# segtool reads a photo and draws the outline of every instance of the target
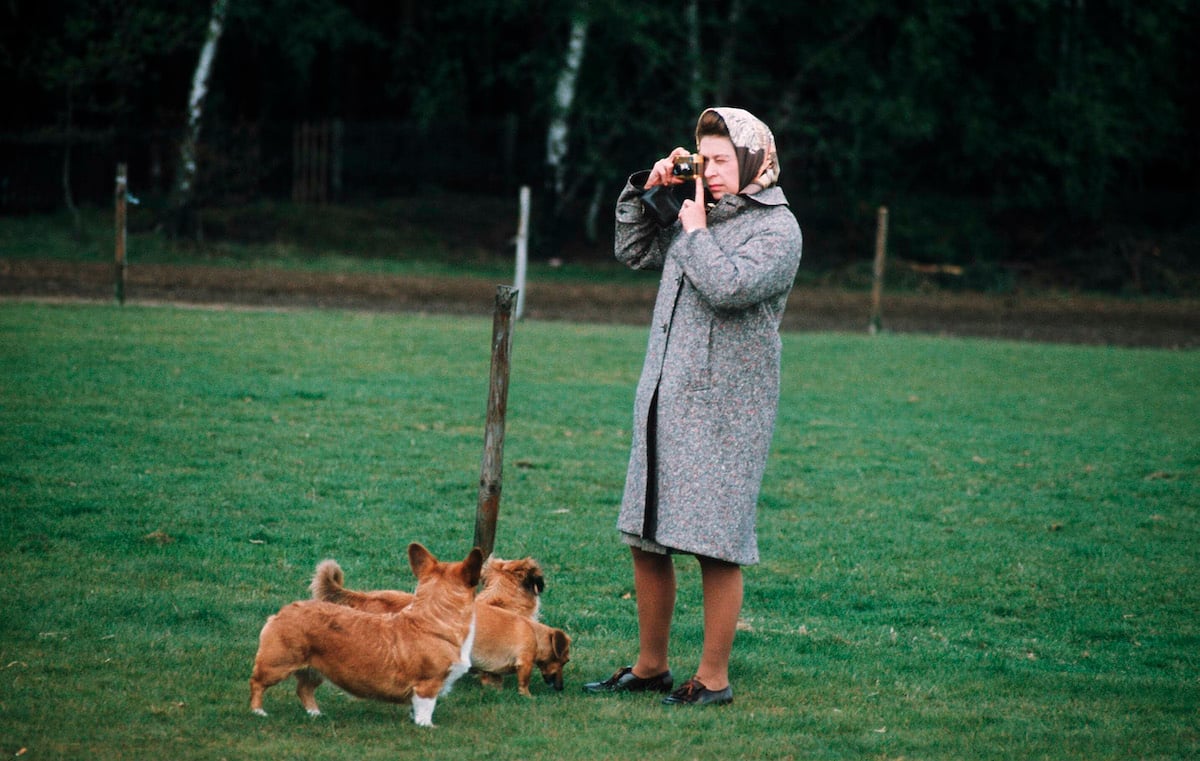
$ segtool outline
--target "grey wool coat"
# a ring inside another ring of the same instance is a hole
[[[708,556],[742,565],[757,564],[756,507],[775,422],[779,392],[781,342],[779,326],[801,257],[802,234],[780,187],[770,187],[751,196],[725,195],[708,213],[708,228],[685,234],[679,221],[664,230],[644,211],[640,197],[646,173],[633,175],[617,200],[615,258],[635,269],[662,270],[644,364],[635,397],[631,452],[617,528],[636,546]]]

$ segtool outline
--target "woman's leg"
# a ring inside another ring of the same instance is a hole
[[[639,627],[639,656],[633,668],[634,675],[641,678],[648,678],[667,672],[670,629],[676,598],[676,581],[673,561],[670,555],[647,552],[634,547],[632,550],[637,611]]]
[[[743,580],[741,566],[727,562],[699,556],[702,578],[704,617],[704,639],[701,661],[695,676],[708,690],[720,691],[729,685],[729,663],[743,599]]]

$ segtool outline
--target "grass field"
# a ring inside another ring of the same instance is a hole
[[[630,409],[646,333],[640,328],[523,322],[516,329],[497,555],[538,557],[548,576],[542,618],[575,638],[564,694],[535,682],[533,701],[465,679],[437,707],[434,731],[412,726],[405,707],[354,700],[328,685],[317,692],[326,716],[308,719],[286,684],[267,692],[265,720],[249,714],[247,682],[259,627],[280,606],[301,597],[317,561],[339,559],[351,587],[412,587],[403,547],[417,539],[442,557],[462,558],[472,541],[486,399],[491,320],[321,311],[234,311],[0,303],[0,715],[0,756],[27,759],[506,759],[689,758],[900,759],[1179,759],[1200,757],[1200,402],[1200,354],[895,336],[786,334],[783,398],[758,520],[763,563],[747,570],[746,602],[732,670],[737,702],[725,709],[669,710],[646,697],[595,698],[579,688],[633,657],[636,630],[628,558],[613,529],[627,454]],[[695,562],[680,558],[681,586],[672,657],[677,674],[688,676],[700,653],[700,602]]]

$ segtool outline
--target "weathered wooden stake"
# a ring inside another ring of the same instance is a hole
[[[117,169],[115,192],[115,295],[119,304],[123,305],[125,301],[126,268],[127,195],[127,164],[119,163]]]
[[[493,552],[502,483],[503,448],[512,338],[512,314],[515,300],[519,292],[510,286],[499,285],[497,289],[493,324],[492,351],[487,414],[476,519],[474,545],[480,548],[485,558]]]
[[[881,300],[885,266],[887,242],[888,210],[886,206],[880,206],[877,215],[877,226],[874,263],[872,298],[872,308],[869,325],[869,334],[874,335],[882,329],[882,317]]]

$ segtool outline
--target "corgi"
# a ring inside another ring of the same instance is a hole
[[[544,579],[537,563],[531,559],[508,561],[490,558],[484,565],[481,575],[484,587],[475,600],[476,634],[470,655],[472,667],[479,672],[482,683],[498,687],[502,685],[504,675],[516,673],[519,694],[532,698],[529,686],[534,665],[538,667],[546,683],[561,691],[563,687],[563,668],[569,660],[570,638],[565,632],[533,620],[540,610],[540,593],[544,588]],[[318,565],[310,587],[316,599],[347,606],[369,613],[390,614],[403,609],[411,602],[412,595],[398,590],[357,591],[344,588],[344,573],[335,560],[325,560]]]
[[[442,563],[418,542],[408,545],[409,563],[419,582],[410,601],[398,612],[376,615],[326,601],[308,600],[289,604],[267,620],[261,632],[250,683],[251,712],[264,717],[263,698],[264,691],[295,673],[299,700],[310,716],[321,715],[314,693],[325,677],[354,696],[412,705],[413,721],[420,726],[431,727],[437,696],[447,694],[457,679],[469,669],[476,629],[474,599],[482,568],[482,553],[475,547],[462,562]]]
[[[563,631],[502,608],[476,602],[476,635],[471,653],[471,667],[480,673],[482,683],[501,688],[504,674],[516,674],[519,694],[531,698],[530,685],[533,667],[537,666],[545,682],[559,692],[563,690],[563,669],[569,661],[570,637]]]

